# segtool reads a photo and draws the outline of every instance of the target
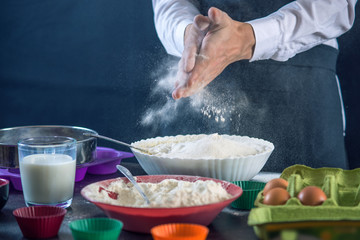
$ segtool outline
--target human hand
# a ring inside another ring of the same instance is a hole
[[[181,59],[179,63],[179,68],[176,78],[175,88],[172,94],[173,99],[178,99],[184,97],[188,97],[198,92],[218,76],[229,64],[242,59],[251,59],[255,43],[255,37],[252,28],[250,24],[240,22],[232,20],[226,13],[216,8],[209,8],[208,17],[198,15],[194,20],[194,24],[188,26],[185,32],[184,43],[184,51]]]

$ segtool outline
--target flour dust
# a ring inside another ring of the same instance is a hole
[[[141,124],[144,126],[148,126],[155,127],[161,125],[166,125],[172,123],[182,114],[184,109],[183,105],[187,103],[186,111],[199,116],[203,119],[208,119],[205,121],[210,121],[212,125],[216,124],[219,129],[228,127],[234,119],[234,115],[237,120],[241,117],[239,112],[235,114],[235,108],[239,109],[239,106],[244,108],[249,104],[245,94],[242,94],[241,101],[238,102],[239,98],[239,94],[236,101],[235,99],[235,94],[231,92],[233,90],[227,86],[216,83],[217,79],[215,80],[198,93],[188,98],[176,100],[174,100],[171,96],[175,84],[178,62],[176,61],[169,61],[166,65],[154,72],[152,77],[155,83],[150,95],[150,103],[141,118]],[[196,124],[203,124],[200,122]]]

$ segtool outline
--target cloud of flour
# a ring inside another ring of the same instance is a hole
[[[207,86],[201,91],[185,100],[185,99],[176,100],[172,99],[171,94],[174,88],[178,66],[178,60],[167,60],[166,63],[162,64],[162,67],[156,70],[151,77],[154,81],[154,85],[151,91],[147,109],[141,117],[140,122],[141,125],[153,128],[154,131],[161,125],[165,125],[176,120],[180,113],[181,115],[180,109],[185,109],[179,107],[186,101],[188,105],[187,110],[194,114],[201,115],[203,119],[205,119],[220,128],[225,127],[233,121],[234,115],[237,119],[240,117],[240,113],[235,113],[236,108],[238,109],[247,107],[248,101],[245,94],[240,94],[242,99],[238,102],[239,98],[235,99],[235,95],[232,91],[233,88],[224,83],[230,82],[225,80],[218,84],[213,82],[211,87]],[[199,125],[204,124],[199,121]],[[215,82],[220,80],[216,79]]]
[[[175,82],[175,78],[177,70],[177,61],[171,60],[161,65],[163,66],[153,73],[152,79],[154,79],[154,86],[150,93],[150,105],[141,118],[141,125],[148,126],[156,122],[167,123],[173,121],[176,115],[177,114],[168,114],[176,112],[177,107],[179,103],[171,98],[171,93],[174,87]]]

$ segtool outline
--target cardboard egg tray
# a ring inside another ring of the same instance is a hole
[[[297,239],[298,234],[315,236],[321,239],[360,239],[360,169],[346,170],[335,168],[321,168],[315,169],[302,165],[294,165],[284,170],[280,177],[287,180],[289,183],[287,190],[291,197],[284,205],[273,206],[263,204],[263,198],[262,191],[259,193],[255,201],[255,207],[251,211],[248,220],[248,224],[254,227],[255,232],[260,239],[270,239],[275,236],[281,239]],[[317,206],[308,206],[302,205],[297,196],[300,191],[307,186],[317,186],[321,188],[327,196],[327,200],[321,205]]]

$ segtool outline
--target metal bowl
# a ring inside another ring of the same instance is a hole
[[[91,162],[95,159],[96,155],[97,139],[93,137],[84,136],[83,133],[87,132],[97,134],[94,130],[89,129],[80,127],[70,126],[42,125],[35,126],[25,126],[9,128],[0,129],[0,167],[7,168],[19,168],[18,156],[18,152],[17,145],[18,141],[25,138],[45,136],[64,136],[71,137],[77,140],[77,160],[76,158],[77,165],[85,163]]]

